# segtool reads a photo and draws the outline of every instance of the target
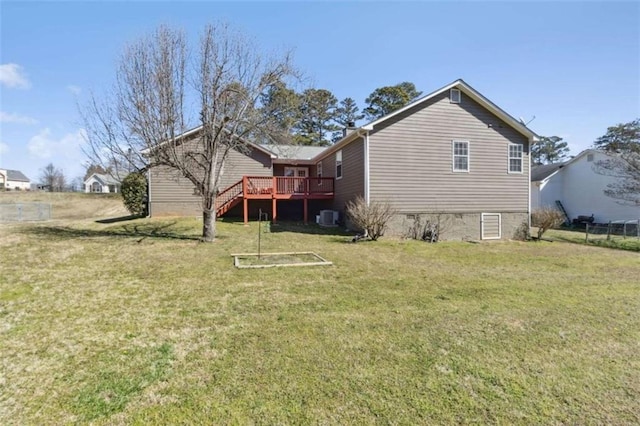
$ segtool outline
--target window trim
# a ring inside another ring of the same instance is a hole
[[[317,184],[320,186],[322,186],[323,181],[322,176],[323,178],[323,166],[322,161],[318,161],[320,162],[316,163],[316,172]]]
[[[470,173],[470,142],[463,140],[452,140],[451,148],[452,150],[452,173]],[[465,143],[467,148],[466,150],[467,166],[466,170],[460,169],[456,169],[456,156],[462,156],[460,155],[456,155],[455,150],[456,143]]]
[[[524,144],[509,143],[508,148],[508,174],[524,174]],[[520,160],[520,171],[511,171],[511,159],[517,160],[515,159]],[[511,147],[513,146],[520,147],[520,157],[511,157]]]
[[[338,180],[342,179],[343,175],[343,167],[342,154],[342,150],[337,150],[335,156],[336,177],[335,179]],[[338,173],[338,170],[340,170],[340,173]],[[340,169],[337,168],[340,167]]]
[[[449,99],[450,97],[450,103],[456,104],[460,104],[461,102],[461,93],[460,89],[457,89],[454,88],[450,89],[450,94]],[[454,98],[454,93],[457,94],[457,100],[455,99]]]

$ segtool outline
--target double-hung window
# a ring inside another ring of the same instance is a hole
[[[509,173],[523,173],[523,144],[509,144],[508,161],[509,161],[508,168]]]
[[[342,178],[342,150],[340,150],[336,152],[336,179],[338,179]]]
[[[452,167],[454,172],[469,172],[469,141],[453,141],[452,145],[453,155],[453,163]]]

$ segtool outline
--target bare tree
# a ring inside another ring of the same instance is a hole
[[[202,34],[197,52],[190,56],[184,34],[162,26],[151,36],[129,46],[122,56],[117,72],[117,81],[112,100],[99,102],[93,97],[84,115],[88,138],[87,153],[96,164],[128,164],[131,170],[142,171],[154,166],[166,166],[176,170],[193,184],[201,199],[203,214],[203,226],[202,239],[209,242],[215,239],[215,204],[223,166],[232,150],[249,151],[248,139],[268,132],[271,118],[259,112],[260,101],[269,90],[286,79],[295,75],[289,54],[277,55],[263,55],[255,44],[225,24],[208,25]],[[190,124],[197,124],[197,131],[185,133]]]
[[[594,165],[595,172],[615,178],[614,182],[607,185],[607,189],[604,191],[605,195],[618,200],[620,204],[640,205],[640,119],[636,119],[630,122],[619,124],[608,128],[606,134],[598,138],[594,143],[594,147],[603,151],[608,155],[608,159],[597,161]]]
[[[50,163],[41,170],[40,179],[40,183],[46,187],[49,192],[59,192],[63,191],[66,185],[66,178],[63,171],[61,169],[57,168],[51,163]]]

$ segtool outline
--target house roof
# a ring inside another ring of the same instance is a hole
[[[459,79],[451,83],[412,102],[404,107],[384,116],[361,127],[366,130],[372,130],[377,125],[407,110],[415,107],[449,90],[454,88],[458,89],[499,117],[521,134],[535,141],[540,137],[524,124],[507,113],[461,79]]]
[[[566,165],[567,162],[561,162],[549,164],[539,165],[532,167],[531,172],[531,182],[541,181],[545,179],[553,174]]]
[[[92,179],[94,177],[106,185],[117,185],[121,184],[121,182],[126,176],[126,175],[121,178],[122,179],[117,179],[110,175],[106,174],[94,173],[85,180],[85,183]]]
[[[176,141],[197,135],[202,130],[203,126],[199,126],[181,134],[176,137]],[[274,154],[256,143],[250,142],[243,138],[240,138],[242,141],[253,148],[255,148],[271,156]],[[168,141],[164,141],[152,148],[146,148],[141,150],[141,154],[145,155],[149,153],[153,149],[157,149],[170,142]]]
[[[278,159],[289,160],[310,160],[328,148],[326,147],[297,145],[286,145],[265,144],[260,145],[277,156]]]
[[[7,168],[6,173],[6,177],[8,181],[30,182],[30,179],[24,175],[21,171],[15,170],[8,170]]]
[[[340,149],[357,138],[360,137],[367,131],[373,130],[375,126],[380,124],[405,111],[420,105],[450,89],[454,88],[458,89],[500,118],[517,131],[533,141],[537,141],[540,137],[520,121],[511,116],[477,91],[461,79],[459,79],[451,83],[412,102],[404,107],[397,110],[380,118],[370,122],[356,129],[316,156],[313,160],[318,161],[331,153]]]

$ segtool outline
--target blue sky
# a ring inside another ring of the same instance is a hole
[[[329,89],[340,99],[350,96],[364,109],[364,100],[376,87],[410,81],[426,94],[460,77],[516,118],[523,117],[538,134],[563,136],[574,154],[586,148],[611,125],[640,118],[640,2],[204,2],[20,2],[0,1],[0,167],[20,170],[36,182],[42,168],[50,162],[64,170],[69,180],[83,174],[82,129],[75,102],[83,102],[90,90],[101,92],[113,82],[116,60],[124,45],[163,24],[184,28],[195,42],[204,24],[223,19],[259,41],[265,49],[294,49],[295,64],[305,73],[314,87]]]

